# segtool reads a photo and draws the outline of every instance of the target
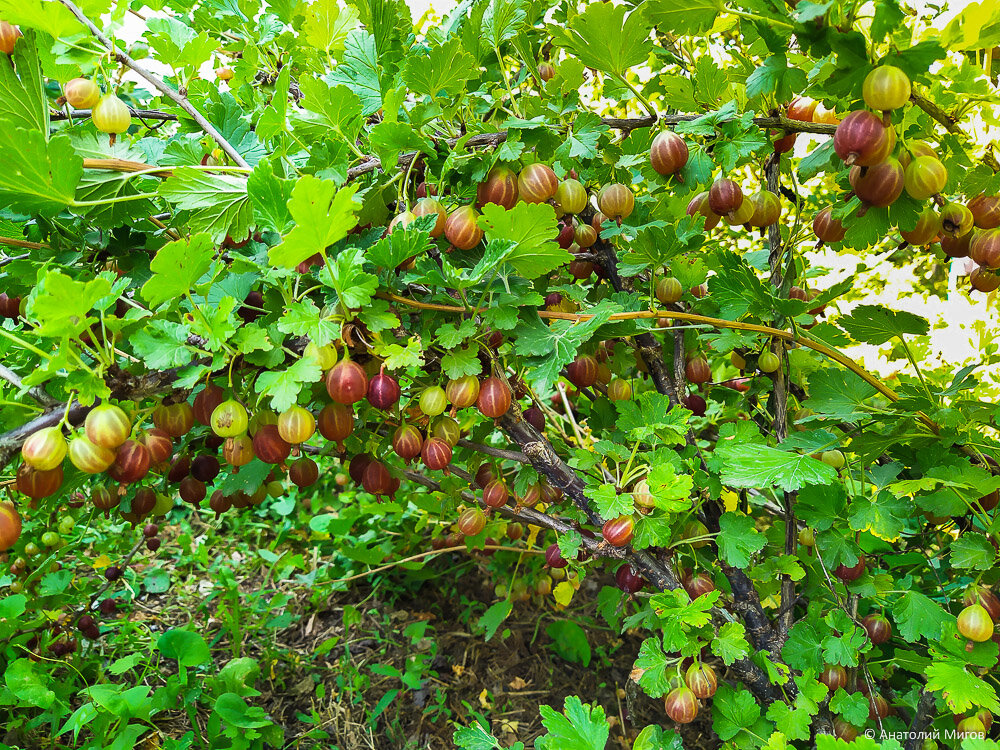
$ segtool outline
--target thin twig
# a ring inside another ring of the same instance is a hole
[[[467,448],[471,450],[505,460],[510,460],[519,463],[525,464],[530,463],[528,459],[522,452],[502,449],[484,445],[470,441],[464,438],[460,438],[457,442],[458,446]]]
[[[142,120],[175,121],[178,119],[177,115],[159,110],[141,109],[136,109],[129,107],[131,115]],[[80,109],[68,112],[61,110],[50,112],[49,117],[50,121],[58,121],[82,119],[89,119],[92,115],[92,109]]]
[[[910,98],[913,103],[946,129],[950,133],[967,139],[967,135],[954,118],[936,104],[913,91]],[[1000,163],[992,153],[986,152],[981,160],[995,172],[1000,171]]]

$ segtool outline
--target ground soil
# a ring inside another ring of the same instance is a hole
[[[614,634],[594,612],[591,604],[571,616],[585,625],[591,617],[595,627],[586,629],[594,658],[588,667],[557,656],[544,626],[567,614],[556,612],[548,599],[518,603],[503,626],[510,634],[488,641],[468,625],[470,609],[479,612],[496,601],[491,585],[474,569],[446,588],[434,579],[415,585],[372,585],[367,581],[334,595],[320,609],[305,599],[288,607],[302,615],[294,625],[278,631],[268,649],[257,649],[253,643],[244,644],[243,652],[262,661],[262,675],[256,686],[263,694],[250,700],[284,728],[287,748],[322,748],[326,750],[437,750],[456,747],[452,739],[456,726],[470,726],[476,714],[489,720],[490,728],[506,748],[518,741],[532,749],[536,738],[544,733],[538,706],[547,704],[561,711],[566,696],[577,695],[585,702],[602,706],[612,725],[608,748],[630,749],[636,733],[650,722],[680,730],[687,748],[715,747],[705,714],[688,727],[675,727],[663,713],[662,701],[645,697],[629,679],[643,636],[638,633]],[[402,689],[373,722],[370,715],[386,694],[404,686],[392,670],[406,671],[408,660],[426,655],[430,663],[417,689]],[[193,613],[176,608],[154,614],[156,596],[142,606],[163,628],[198,623],[208,637],[215,626],[207,608],[195,613],[192,622],[168,622],[173,619],[190,619]],[[178,712],[175,725],[160,724],[161,731],[176,736],[191,728],[186,716]],[[588,579],[576,597],[581,603],[594,601],[601,583]],[[403,634],[410,625],[428,622],[426,636],[415,644]],[[357,612],[361,618],[345,627],[345,611]],[[224,657],[228,647],[224,638],[212,647]],[[396,598],[389,603],[378,598],[383,591],[393,591]]]

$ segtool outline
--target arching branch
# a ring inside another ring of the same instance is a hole
[[[510,411],[498,420],[498,424],[521,448],[531,461],[533,467],[555,487],[559,488],[572,502],[586,514],[591,523],[599,526],[603,520],[592,508],[582,480],[556,453],[547,439],[513,412]],[[594,549],[604,556],[627,560],[648,582],[660,591],[679,589],[681,584],[673,571],[646,551],[634,551],[630,547],[614,548],[600,540]],[[765,672],[748,657],[737,661],[730,667],[765,706],[780,698],[780,693],[769,681]],[[734,621],[733,615],[720,608],[714,608],[712,612],[717,624]]]

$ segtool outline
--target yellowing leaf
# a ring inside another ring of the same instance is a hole
[[[563,581],[558,583],[553,590],[553,596],[556,602],[564,607],[568,606],[573,597],[575,589],[572,584],[567,581]]]
[[[723,490],[721,496],[724,503],[724,510],[728,512],[737,510],[739,499],[738,494],[729,490]]]

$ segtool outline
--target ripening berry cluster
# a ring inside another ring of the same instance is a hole
[[[82,77],[70,80],[64,86],[64,97],[67,103],[75,109],[91,109],[91,120],[98,131],[114,136],[126,132],[131,124],[131,113],[126,103],[113,93],[102,94],[99,86],[93,81]]]
[[[559,178],[550,166],[536,162],[525,166],[515,173],[509,166],[499,165],[492,168],[478,186],[475,204],[462,204],[448,210],[442,200],[436,196],[437,188],[424,182],[417,186],[415,204],[395,216],[389,223],[388,232],[406,226],[419,217],[433,215],[437,218],[430,232],[432,238],[444,238],[448,244],[447,251],[475,249],[485,237],[479,221],[481,208],[490,203],[511,211],[518,203],[537,204],[546,203],[552,206],[560,223],[555,242],[575,255],[585,253],[597,242],[603,224],[607,221],[620,222],[634,211],[635,200],[631,189],[620,183],[607,184],[598,190],[593,205],[588,190],[572,169],[563,180]],[[602,269],[591,261],[577,259],[568,265],[569,273],[581,281],[594,273],[602,274]],[[402,265],[409,269],[415,259],[411,259]],[[582,217],[585,213],[592,216],[587,221]]]
[[[898,142],[891,115],[910,100],[911,84],[905,73],[896,67],[883,65],[870,72],[863,83],[863,97],[868,108],[849,112],[837,125],[833,143],[836,154],[849,169],[848,177],[852,190],[845,198],[857,197],[863,205],[856,214],[861,217],[871,207],[888,207],[897,201],[904,192],[916,201],[931,201],[920,214],[914,229],[900,230],[903,240],[912,246],[940,247],[946,256],[953,258],[969,257],[978,264],[970,276],[971,287],[989,293],[1000,286],[1000,196],[984,195],[967,196],[966,202],[947,200],[942,194],[948,180],[948,171],[931,145],[922,141]],[[822,244],[840,242],[846,237],[846,229],[830,205],[818,212],[813,218],[813,231]],[[798,100],[789,107],[788,118],[812,122],[816,103]]]

